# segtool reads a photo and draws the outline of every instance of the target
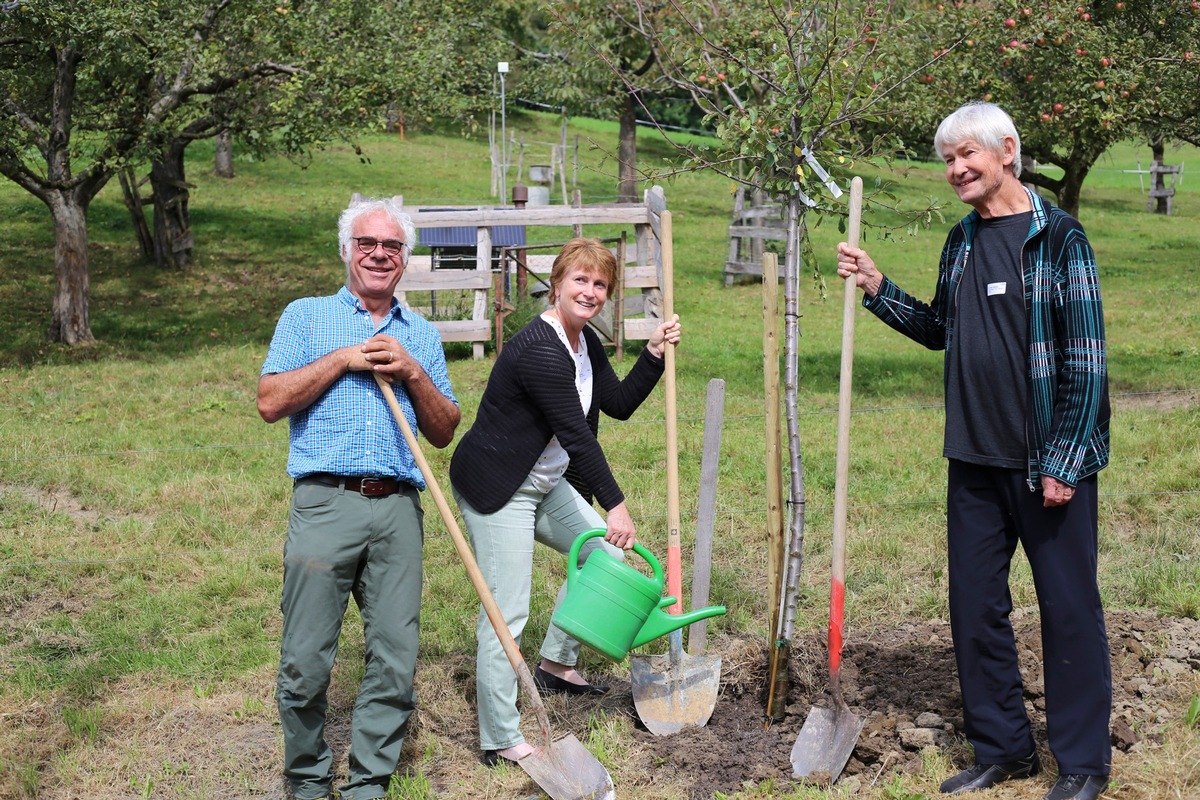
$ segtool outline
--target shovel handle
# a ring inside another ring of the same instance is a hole
[[[843,639],[846,543],[852,376],[853,368],[854,316],[857,300],[855,276],[846,277],[844,297],[839,394],[831,578],[830,615],[828,645],[831,675],[836,676],[840,666]],[[856,176],[851,181],[847,233],[847,242],[857,247],[860,237],[863,183],[861,178]]]
[[[668,610],[670,614],[682,614],[682,568],[680,534],[681,521],[679,492],[675,346],[664,342],[663,349],[664,363],[667,498],[668,536],[667,563],[667,593],[678,599]],[[673,250],[672,217],[670,211],[663,211],[660,219],[664,320],[670,320],[673,316]]]
[[[524,692],[532,703],[547,749],[552,743],[547,714],[529,669],[516,643],[447,501],[430,467],[390,384],[377,373],[372,373],[395,419],[427,485],[450,536],[487,615]]]

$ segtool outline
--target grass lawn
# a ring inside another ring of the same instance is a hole
[[[233,181],[211,177],[212,148],[198,143],[188,153],[197,259],[183,274],[139,263],[131,226],[114,181],[88,212],[93,347],[72,350],[44,342],[54,288],[53,233],[47,209],[12,183],[0,184],[0,745],[0,798],[279,797],[279,736],[273,693],[278,650],[281,555],[289,495],[286,426],[264,424],[254,409],[255,384],[278,314],[296,296],[334,293],[345,275],[336,250],[336,217],[352,194],[402,194],[409,204],[491,204],[486,140],[450,133],[368,138],[366,163],[342,146],[317,152],[305,170],[285,160],[238,160]],[[1130,144],[1116,148],[1088,175],[1080,215],[1098,255],[1105,306],[1114,408],[1114,461],[1101,477],[1101,587],[1110,612],[1154,617],[1136,665],[1116,674],[1150,709],[1129,711],[1135,744],[1119,750],[1114,770],[1120,800],[1200,796],[1200,653],[1170,639],[1200,616],[1200,280],[1200,183],[1185,174],[1171,217],[1147,213],[1134,169],[1150,150]],[[712,598],[730,609],[708,627],[724,660],[722,704],[749,703],[736,723],[756,732],[767,632],[761,286],[752,281],[723,286],[734,186],[717,176],[695,173],[664,183],[675,232],[675,304],[686,330],[678,356],[684,563],[690,564],[707,382],[726,380]],[[860,310],[856,328],[846,630],[858,648],[894,639],[897,631],[938,631],[945,609],[941,354],[921,350]],[[827,222],[812,229],[824,281],[801,278],[798,387],[806,496],[806,558],[797,623],[796,699],[775,738],[786,744],[776,773],[748,773],[719,791],[730,797],[932,798],[959,745],[908,752],[903,763],[882,759],[829,789],[793,784],[785,755],[805,712],[824,686],[822,641],[827,599],[842,292],[832,271],[837,225]],[[477,766],[473,694],[475,598],[431,501],[427,501],[419,717],[389,798],[528,796],[534,788],[519,770],[492,772]],[[691,798],[694,772],[634,723],[627,669],[585,651],[584,672],[625,682],[626,691],[587,709],[551,703],[552,725],[576,732],[613,773],[621,798]],[[864,169],[868,190],[878,179],[911,206],[939,197],[947,219],[915,234],[882,236],[872,226],[891,217],[868,208],[866,242],[883,271],[919,296],[931,296],[942,238],[962,212],[936,164],[908,163],[886,173]],[[662,391],[658,390],[630,422],[602,422],[601,438],[647,547],[662,555],[666,537]],[[330,736],[341,758],[362,661],[361,625],[351,603],[331,692]],[[615,150],[614,127],[580,120],[578,184],[585,203],[613,200],[615,160],[591,142]],[[526,657],[532,660],[548,620],[562,559],[539,552]],[[468,429],[492,363],[450,346],[452,378]],[[521,111],[507,122],[534,164],[560,135],[556,118]],[[1018,556],[1013,575],[1014,605],[1037,618],[1029,567]],[[664,163],[671,151],[646,132],[639,152],[644,166]],[[1167,162],[1200,165],[1200,150],[1168,151]],[[1007,798],[1040,798],[1046,784],[995,794]],[[452,447],[426,454],[444,477]],[[694,739],[673,746],[717,752],[718,743]]]

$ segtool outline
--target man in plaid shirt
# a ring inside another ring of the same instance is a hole
[[[896,330],[931,349],[945,350],[945,456],[948,460],[947,500],[950,616],[964,709],[964,728],[977,762],[941,784],[942,793],[961,794],[1040,772],[1040,762],[1026,712],[1010,615],[1009,568],[1019,542],[1031,566],[1041,614],[1048,737],[1060,774],[1044,800],[1095,800],[1107,787],[1111,761],[1109,722],[1112,689],[1108,644],[1097,578],[1098,543],[1097,473],[1109,462],[1109,419],[1104,322],[1094,253],[1079,222],[1020,184],[1020,139],[1009,115],[990,103],[967,103],[940,123],[934,146],[946,163],[946,178],[962,201],[974,209],[952,229],[943,248],[933,303],[920,302],[886,278],[863,249],[844,243],[838,246],[838,275],[855,275],[866,308]]]
[[[383,798],[398,760],[415,699],[413,688],[422,582],[423,518],[419,492],[426,484],[372,375],[379,375],[392,384],[411,427],[440,449],[450,444],[461,415],[449,381],[440,335],[431,323],[400,307],[393,295],[413,247],[415,232],[411,219],[391,199],[353,204],[339,218],[339,248],[347,269],[346,283],[334,296],[302,298],[288,305],[277,325],[258,385],[258,410],[267,423],[289,417],[290,441],[287,470],[294,483],[284,561],[282,603],[283,627],[277,697],[284,739],[284,773],[296,799],[327,798],[332,788],[332,755],[324,737],[327,691],[348,598],[353,594],[364,624],[365,670],[354,711],[347,783],[339,788],[347,800]]]

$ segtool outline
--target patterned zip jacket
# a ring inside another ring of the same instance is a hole
[[[1077,481],[1106,467],[1109,457],[1109,408],[1103,311],[1094,253],[1078,220],[1027,190],[1032,203],[1032,223],[1022,249],[1024,297],[1028,323],[1029,354],[1026,378],[1029,402],[1026,429],[1028,456],[1027,481],[1032,492],[1039,487],[1042,474],[1073,486]],[[948,351],[953,344],[957,288],[970,253],[979,214],[973,210],[951,230],[942,249],[937,285],[931,306],[917,300],[886,278],[875,297],[864,296],[863,305],[892,328],[930,349]]]

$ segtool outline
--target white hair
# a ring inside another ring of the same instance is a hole
[[[339,251],[344,262],[349,267],[352,250],[352,237],[355,221],[361,217],[382,211],[387,214],[388,218],[403,231],[404,243],[401,254],[402,263],[406,266],[413,249],[416,237],[415,226],[410,216],[401,210],[401,206],[391,198],[380,199],[368,198],[351,203],[341,214],[338,221]]]
[[[994,152],[1003,153],[1003,139],[1011,136],[1015,145],[1014,158],[1011,167],[1014,176],[1019,178],[1022,170],[1020,137],[1010,115],[995,104],[981,101],[973,101],[963,105],[943,120],[937,129],[934,139],[935,150],[940,156],[947,146],[952,147],[968,140],[976,142]]]

